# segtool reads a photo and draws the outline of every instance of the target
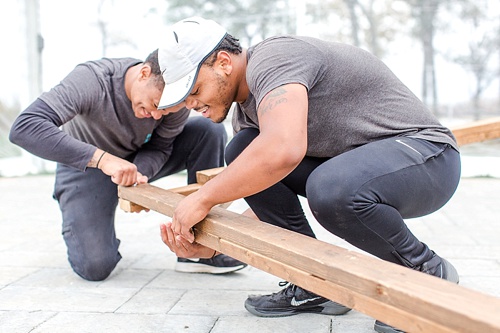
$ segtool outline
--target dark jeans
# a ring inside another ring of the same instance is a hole
[[[109,276],[121,257],[118,249],[120,242],[116,237],[114,222],[116,209],[118,201],[117,192],[117,186],[101,170],[89,168],[84,172],[58,163],[56,173],[54,198],[58,200],[62,215],[62,233],[67,246],[68,254],[68,259],[74,271],[84,279],[96,281],[102,280]],[[171,157],[162,169],[151,181],[188,169],[188,183],[196,182],[196,171],[223,166],[224,162],[224,149],[227,142],[227,134],[222,124],[216,124],[209,120],[202,117],[192,117],[188,122],[183,131],[176,139]]]
[[[433,256],[433,252],[413,235],[405,224],[404,219],[427,215],[441,208],[451,197],[457,188],[460,177],[460,154],[449,145],[408,137],[394,137],[367,144],[332,158],[316,158],[306,157],[295,170],[280,182],[263,191],[244,199],[262,221],[310,236],[315,237],[299,202],[298,195],[306,197],[313,215],[325,229],[355,246],[382,259],[414,268],[429,260]],[[256,129],[245,129],[238,133],[230,142],[226,150],[226,161],[229,165],[259,133]]]

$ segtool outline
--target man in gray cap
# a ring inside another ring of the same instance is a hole
[[[182,200],[176,208],[171,222],[161,227],[162,239],[169,248],[180,256],[210,257],[214,251],[195,242],[190,228],[204,218],[213,206],[243,197],[260,220],[315,238],[297,196],[306,197],[314,217],[328,231],[376,257],[428,274],[457,283],[459,278],[455,268],[412,234],[403,220],[429,214],[441,208],[454,194],[460,178],[460,157],[457,144],[450,130],[442,125],[416,96],[378,59],[369,53],[353,46],[300,36],[275,36],[245,49],[217,23],[194,17],[177,22],[164,39],[166,52],[158,59],[167,65],[163,74],[166,86],[158,107],[168,113],[182,107],[193,109],[216,122],[220,122],[226,118],[232,103],[236,102],[233,127],[236,133],[226,149],[227,168],[198,191]],[[350,309],[290,283],[285,289],[271,295],[249,296],[245,303],[246,309],[257,316],[284,316],[307,312],[330,314],[344,314]],[[395,328],[376,320],[374,328],[379,332],[401,332]]]

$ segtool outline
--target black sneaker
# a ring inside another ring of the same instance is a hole
[[[234,272],[244,268],[248,265],[224,254],[219,254],[212,258],[206,259],[201,258],[197,259],[177,258],[177,262],[175,267],[175,271],[179,272],[192,273],[199,273],[222,274]]]
[[[347,313],[351,309],[294,285],[287,282],[281,282],[280,286],[289,285],[279,292],[268,295],[250,295],[245,302],[245,308],[251,313],[257,316],[266,317],[277,317],[288,316],[303,313],[315,313],[331,315],[341,315]]]
[[[458,273],[452,264],[445,259],[438,256],[439,255],[434,254],[434,256],[428,261],[424,263],[420,266],[415,268],[415,270],[438,277],[457,284],[459,283],[459,277]],[[388,325],[380,321],[376,320],[374,326],[374,331],[381,333],[405,333],[405,332],[394,327]]]
[[[459,276],[457,271],[453,265],[445,259],[438,256],[438,255],[434,254],[433,258],[426,262],[421,265],[418,270],[424,273],[426,273],[457,284],[459,283]]]

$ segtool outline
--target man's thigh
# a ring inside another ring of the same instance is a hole
[[[307,190],[308,197],[313,199],[319,195],[331,197],[333,201],[343,201],[343,204],[353,206],[357,200],[365,202],[381,203],[393,206],[406,218],[424,215],[436,210],[447,202],[457,187],[460,176],[460,161],[459,154],[452,148],[445,144],[434,143],[419,139],[396,137],[371,143],[357,148],[333,158],[319,166],[308,179]]]

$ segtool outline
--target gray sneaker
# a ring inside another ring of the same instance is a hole
[[[251,313],[257,316],[264,317],[279,317],[295,315],[301,313],[314,313],[332,315],[341,315],[350,311],[351,309],[340,304],[332,301],[294,285],[284,281],[279,286],[287,286],[282,291],[268,295],[250,295],[245,302],[245,308]]]
[[[424,273],[429,274],[454,283],[459,284],[459,276],[457,271],[452,264],[445,259],[438,256],[435,254],[431,259],[415,269]],[[405,332],[382,322],[376,320],[374,326],[374,331],[381,333],[405,333]]]

